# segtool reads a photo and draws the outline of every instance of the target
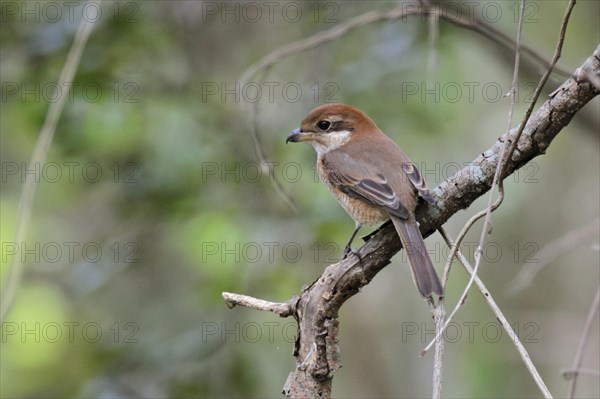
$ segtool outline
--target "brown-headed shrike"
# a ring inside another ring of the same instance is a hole
[[[428,254],[414,214],[418,195],[430,203],[435,202],[417,168],[397,145],[381,131],[367,115],[358,109],[342,104],[326,104],[312,110],[303,120],[300,126],[288,135],[286,142],[308,142],[317,151],[317,168],[320,178],[336,199],[355,222],[355,229],[344,251],[344,258],[352,251],[350,246],[362,224],[374,225],[391,219],[406,252],[411,269],[413,280],[421,295],[426,298],[431,297],[433,293],[443,297],[443,289]]]

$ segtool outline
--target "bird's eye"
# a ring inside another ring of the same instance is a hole
[[[322,131],[327,131],[331,126],[331,122],[330,122],[326,120],[321,120],[323,121],[319,121],[317,125],[319,129],[324,130]]]

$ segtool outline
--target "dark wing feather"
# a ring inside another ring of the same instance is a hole
[[[325,166],[329,171],[328,177],[331,184],[339,189],[344,193],[350,196],[364,201],[372,205],[377,206],[382,208],[391,214],[403,219],[408,218],[409,214],[408,210],[400,201],[398,196],[389,185],[386,178],[380,173],[370,173],[370,178],[364,178],[356,177],[349,173],[348,168],[331,167],[324,159]]]
[[[405,162],[402,166],[404,172],[407,176],[412,184],[417,190],[422,198],[429,203],[435,205],[436,202],[433,196],[430,192],[426,184],[424,179],[417,168],[416,165],[410,162]]]

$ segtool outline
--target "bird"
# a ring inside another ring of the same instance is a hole
[[[419,196],[429,203],[435,204],[435,200],[419,171],[397,144],[382,132],[371,118],[360,110],[349,105],[338,103],[331,103],[316,107],[305,116],[299,127],[287,135],[286,143],[308,142],[317,153],[317,169],[320,179],[355,223],[355,228],[344,250],[343,259],[352,253],[351,244],[362,225],[375,225],[391,220],[406,252],[414,284],[423,298],[431,298],[433,294],[443,297],[443,288],[429,256],[415,216],[415,210]]]

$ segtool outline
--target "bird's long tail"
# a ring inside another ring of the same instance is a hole
[[[399,236],[407,255],[411,270],[414,283],[423,297],[430,297],[434,293],[443,297],[443,289],[438,276],[433,266],[429,256],[426,250],[425,244],[417,224],[415,221],[408,221],[392,216],[391,219]]]

